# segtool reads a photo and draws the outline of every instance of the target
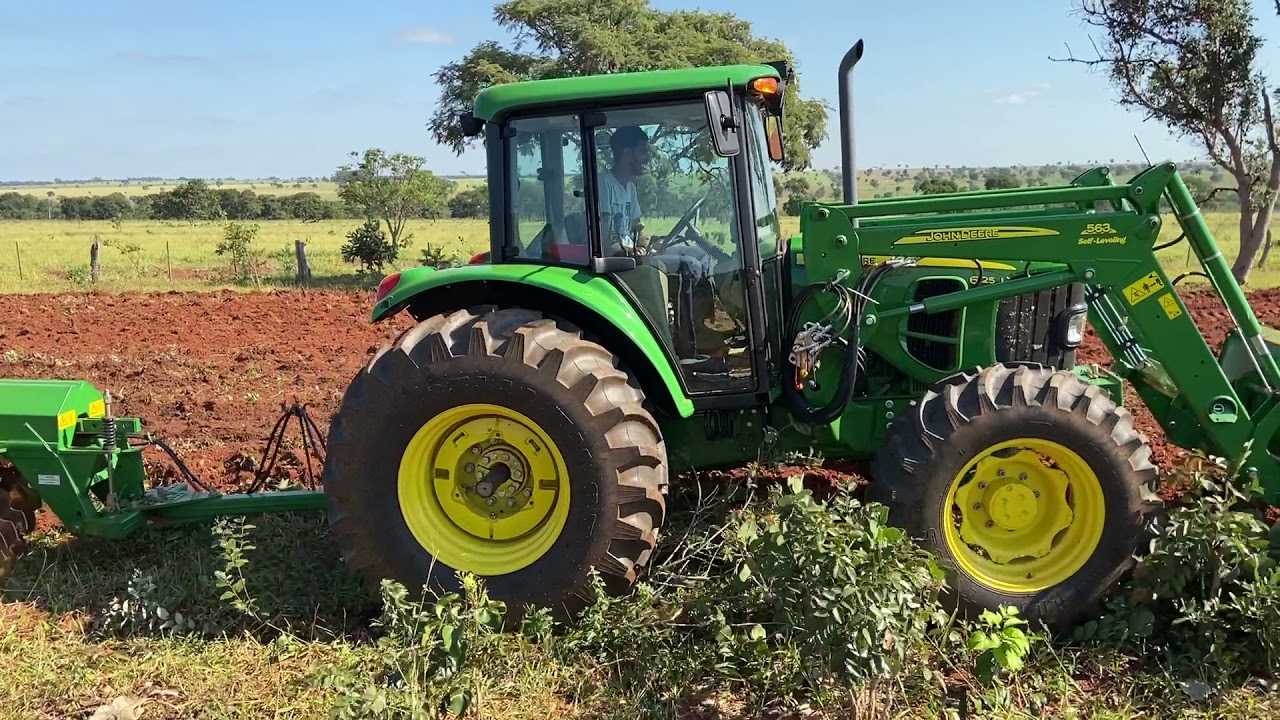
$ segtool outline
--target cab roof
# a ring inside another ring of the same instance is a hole
[[[478,119],[489,122],[516,109],[579,101],[682,92],[712,90],[725,87],[729,83],[736,87],[742,87],[755,78],[766,76],[782,79],[779,71],[770,65],[758,64],[740,64],[721,66],[621,73],[518,82],[488,87],[477,94],[472,114]]]

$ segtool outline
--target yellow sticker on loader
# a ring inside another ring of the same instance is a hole
[[[59,431],[65,430],[75,425],[77,415],[74,410],[68,410],[58,414],[57,419],[58,427]]]
[[[1129,304],[1133,306],[1166,288],[1158,272],[1154,271],[1124,288],[1123,293]]]
[[[1159,297],[1159,302],[1168,318],[1173,319],[1181,315],[1182,313],[1176,297],[1171,293],[1165,293]]]
[[[105,404],[103,400],[96,400],[91,402],[88,408],[87,414],[89,418],[97,418],[105,416]]]

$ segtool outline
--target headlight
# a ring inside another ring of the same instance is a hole
[[[1087,321],[1087,305],[1080,303],[1072,306],[1063,311],[1059,318],[1060,337],[1062,346],[1066,348],[1075,348],[1083,341],[1086,321]]]

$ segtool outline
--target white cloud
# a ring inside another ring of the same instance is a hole
[[[1050,87],[1049,83],[1042,82],[1038,82],[1025,89],[997,96],[994,101],[996,104],[1007,105],[1020,105],[1025,104],[1035,97],[1047,91]]]
[[[398,30],[393,36],[393,40],[400,43],[419,44],[444,44],[453,42],[453,37],[434,28],[423,26],[421,27],[409,27]]]

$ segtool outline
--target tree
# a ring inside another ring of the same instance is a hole
[[[443,92],[429,126],[436,141],[449,146],[460,154],[474,141],[463,136],[456,117],[469,109],[476,94],[485,87],[522,80],[726,64],[786,60],[794,66],[794,57],[781,42],[755,36],[750,23],[731,14],[699,11],[662,11],[650,7],[648,0],[509,0],[496,5],[492,14],[497,24],[515,36],[515,47],[507,48],[493,40],[478,43],[462,59],[443,65],[434,76]],[[799,81],[788,84],[785,101],[786,171],[810,167],[811,153],[826,137],[827,103],[800,98]]]
[[[1240,247],[1231,271],[1239,283],[1246,284],[1252,262],[1267,235],[1280,185],[1280,147],[1277,143],[1269,83],[1258,68],[1258,53],[1263,40],[1255,31],[1249,0],[1185,0],[1178,2],[1151,0],[1074,0],[1087,25],[1102,29],[1102,44],[1095,41],[1096,59],[1069,57],[1064,60],[1105,69],[1117,91],[1121,105],[1137,109],[1202,146],[1213,163],[1232,176],[1239,211]]]
[[[423,158],[403,153],[389,154],[379,148],[370,148],[362,156],[355,152],[351,153],[353,162],[339,167],[338,176],[343,178],[338,191],[339,196],[351,206],[362,210],[367,218],[385,221],[391,244],[397,254],[411,237],[404,234],[406,223],[411,218],[443,216],[452,183],[425,169]]]
[[[959,191],[959,187],[956,181],[950,178],[929,177],[916,184],[916,190],[921,194],[941,194],[954,193]]]
[[[490,204],[487,184],[483,184],[460,192],[449,199],[448,204],[450,215],[455,218],[486,218],[489,214]]]
[[[1019,187],[1021,184],[1017,177],[1011,172],[1007,170],[1001,170],[988,173],[984,180],[984,185],[987,190],[1014,188]]]

